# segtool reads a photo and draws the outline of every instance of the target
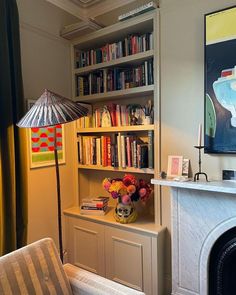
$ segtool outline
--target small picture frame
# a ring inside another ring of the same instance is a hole
[[[190,160],[188,159],[183,159],[183,164],[182,175],[185,176],[189,176],[189,172]]]
[[[173,177],[182,176],[183,168],[183,156],[179,156],[172,155],[168,156],[168,164],[167,173],[167,177]]]

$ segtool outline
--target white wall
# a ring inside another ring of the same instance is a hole
[[[234,0],[161,0],[161,7],[161,96],[162,104],[161,108],[162,116],[162,170],[167,170],[167,159],[168,155],[181,155],[190,159],[194,174],[198,169],[198,154],[196,150],[193,146],[197,144],[198,123],[204,123],[204,14],[217,10],[231,6],[236,4]],[[202,158],[202,170],[207,173],[211,179],[221,178],[222,169],[232,168],[236,166],[236,157],[233,155],[214,155],[204,154]],[[163,224],[168,226],[170,231],[170,211],[169,192],[165,189],[162,199],[162,208]],[[170,275],[170,247],[167,256],[167,265],[166,274]]]
[[[37,99],[43,92],[45,88],[49,89],[67,97],[71,97],[70,45],[65,40],[59,37],[59,31],[63,25],[75,21],[75,19],[46,1],[42,0],[19,0],[18,5],[20,20],[22,63],[24,91],[25,99]],[[57,204],[55,167],[43,167],[45,168],[32,169],[28,169],[28,241],[29,243],[43,237],[52,237],[58,244],[57,219]],[[65,125],[66,155],[66,165],[60,165],[62,209],[74,205],[76,201],[75,189],[74,164],[74,155],[71,144],[73,136],[70,124]]]

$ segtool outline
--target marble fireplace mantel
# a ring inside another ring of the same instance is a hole
[[[226,231],[236,226],[236,182],[228,181],[193,182],[191,181],[181,182],[170,180],[152,179],[152,183],[157,185],[166,186],[171,188],[171,213],[172,235],[172,295],[208,295],[208,265],[210,252],[216,240]]]

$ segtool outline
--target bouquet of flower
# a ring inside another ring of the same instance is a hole
[[[124,179],[118,178],[113,179],[107,178],[106,177],[103,181],[103,186],[105,190],[111,194],[111,196],[115,199],[119,198],[119,202],[121,202],[125,205],[129,205],[130,204],[134,201],[138,201],[139,199],[143,202],[146,202],[149,198],[152,191],[151,184],[142,179],[137,180],[134,176],[130,174],[126,174],[123,178]]]

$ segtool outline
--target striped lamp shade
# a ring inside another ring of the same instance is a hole
[[[64,97],[46,89],[44,92],[31,108],[25,115],[16,125],[19,127],[24,127],[28,128],[39,127],[54,126],[54,125],[67,123],[87,115],[88,109],[82,106],[78,103],[76,103]]]

